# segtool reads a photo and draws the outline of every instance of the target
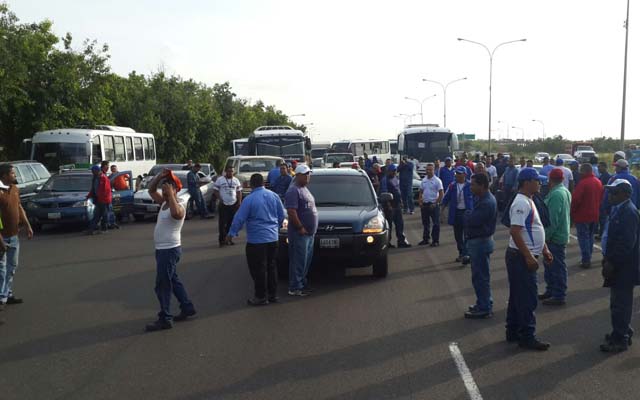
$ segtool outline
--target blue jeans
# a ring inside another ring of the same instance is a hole
[[[180,304],[180,309],[185,313],[190,313],[195,311],[193,303],[190,301],[186,291],[176,272],[177,266],[181,256],[182,251],[180,246],[170,249],[164,249],[160,250],[156,249],[155,253],[157,268],[155,291],[160,304],[160,311],[158,315],[159,320],[169,321],[173,320],[170,308],[171,297],[172,293],[177,299]]]
[[[464,216],[466,210],[456,209],[455,214],[455,218],[453,227],[454,229],[454,235],[456,242],[458,252],[461,257],[468,255],[465,238],[464,231]]]
[[[406,238],[404,234],[404,223],[402,213],[402,211],[399,204],[397,207],[393,208],[392,216],[395,226],[397,242],[399,245],[406,243]]]
[[[612,327],[613,329],[611,336],[613,341],[626,343],[630,335],[633,335],[633,330],[630,325],[633,307],[633,291],[634,287],[631,285],[626,285],[624,286],[612,286],[610,292],[610,307]]]
[[[494,249],[494,242],[491,236],[486,238],[476,238],[467,240],[466,244],[471,260],[472,284],[477,298],[476,305],[478,311],[491,311],[493,302],[491,294],[490,279],[490,256]]]
[[[412,186],[410,185],[408,186],[403,186],[400,188],[401,190],[403,206],[403,209],[413,212],[415,207],[414,203],[413,198]]]
[[[0,303],[6,303],[8,298],[13,295],[12,289],[13,277],[18,266],[19,250],[19,239],[17,235],[9,237],[5,237],[4,241],[7,247],[7,252],[0,255]]]
[[[198,212],[199,213],[201,217],[205,217],[207,213],[207,211],[205,207],[204,200],[202,193],[198,188],[194,189],[189,189],[190,198],[189,201],[189,205],[191,205],[195,201]]]
[[[310,235],[301,235],[294,231],[290,231],[288,236],[289,242],[289,291],[302,290],[307,284],[307,276],[312,262],[314,247],[314,237]]]
[[[536,322],[535,311],[537,307],[537,274],[527,269],[526,262],[523,256],[516,250],[508,248],[506,252],[505,259],[507,269],[509,285],[509,296],[506,323],[506,327],[508,334],[514,334],[518,336],[521,341],[526,342],[535,339]]]
[[[421,207],[421,213],[423,228],[423,240],[428,241],[432,238],[434,243],[439,242],[440,228],[440,207],[435,205],[435,203],[423,203]],[[433,227],[431,230],[431,221],[433,223]]]
[[[94,204],[94,213],[92,221],[90,223],[89,230],[93,231],[97,229],[99,222],[101,230],[106,231],[107,229],[107,223],[109,208],[109,204],[97,203],[96,201]]]
[[[111,202],[108,206],[108,212],[107,210],[108,219],[107,217],[108,222],[108,226],[110,226],[110,227],[116,224],[116,217],[114,212],[112,203]]]
[[[566,245],[559,245],[551,242],[547,242],[547,247],[553,256],[553,260],[551,264],[544,263],[544,278],[546,285],[545,293],[556,299],[564,300],[566,297],[568,272],[567,271],[567,266],[565,262],[566,252]]]
[[[576,223],[577,235],[583,263],[590,263],[592,255],[594,242],[594,235],[596,231],[597,223],[593,222],[594,223]]]

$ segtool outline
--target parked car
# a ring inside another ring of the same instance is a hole
[[[82,224],[86,226],[93,217],[94,207],[92,200],[87,198],[91,185],[93,175],[90,171],[82,170],[70,170],[51,176],[37,193],[26,202],[25,210],[32,226],[36,229],[41,229],[43,225]],[[119,191],[113,190],[112,197],[112,203],[114,212],[119,219],[129,215],[133,212],[134,196],[132,187]],[[131,179],[132,171],[122,171],[109,177],[112,184],[116,177],[126,175]]]
[[[155,203],[148,191],[148,186],[134,193],[134,207],[133,214],[136,221],[141,221],[150,216],[157,216],[161,204]],[[182,188],[177,194],[179,201],[186,205],[186,215],[185,219],[190,219],[195,213],[193,202],[190,202],[190,195],[188,191],[187,177],[188,171],[184,170],[172,171],[176,177],[179,178],[182,184]],[[205,205],[209,207],[212,203],[213,189],[214,184],[210,178],[205,175],[201,170],[198,174],[201,184],[200,189],[203,194]],[[158,188],[159,193],[162,190]]]
[[[577,151],[576,154],[576,160],[581,163],[591,163],[592,159],[597,159],[597,154],[593,151],[584,150],[582,151]]]
[[[388,273],[388,260],[389,228],[380,207],[370,180],[364,171],[349,169],[333,169],[315,170],[308,186],[315,199],[318,212],[319,226],[315,237],[313,261],[318,267],[338,265],[346,267],[362,267],[373,266],[373,274],[377,277],[386,277]],[[287,229],[286,224],[279,235],[278,267],[281,275],[287,276],[289,260]],[[388,201],[393,197],[387,192],[380,196],[380,201]]]
[[[185,164],[157,164],[152,167],[148,173],[144,175],[140,189],[144,189],[153,178],[157,174],[161,172],[165,169],[168,169],[172,171],[182,171]]]
[[[18,184],[17,185],[20,191],[20,198],[23,205],[30,197],[34,196],[37,192],[47,181],[51,176],[47,169],[39,162],[31,160],[24,160],[22,161],[11,161],[7,163],[14,167]]]
[[[627,153],[627,159],[629,163],[632,167],[639,167],[640,165],[640,150],[629,150],[625,153]]]
[[[550,159],[550,154],[545,152],[537,152],[535,156],[533,161],[536,163],[542,163],[545,157]]]
[[[249,195],[251,191],[250,183],[249,183],[251,175],[258,173],[262,174],[265,181],[265,185],[268,189],[267,174],[275,167],[278,160],[284,162],[284,158],[273,156],[231,156],[226,159],[225,166],[230,165],[234,167],[235,173],[235,177],[241,182],[243,196]]]
[[[556,155],[551,161],[555,163],[555,160],[559,159],[557,158],[563,159],[564,164],[566,165],[568,162],[576,160],[570,154],[562,153],[558,153],[560,154],[556,154]]]

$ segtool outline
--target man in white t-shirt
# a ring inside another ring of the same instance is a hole
[[[443,186],[442,181],[438,177],[434,175],[435,171],[435,167],[433,163],[426,164],[426,174],[421,183],[421,188],[419,196],[419,202],[421,209],[421,214],[423,226],[423,239],[418,245],[428,245],[432,238],[431,246],[435,247],[439,245],[440,224],[440,206],[443,196]],[[431,223],[434,223],[430,233]]]
[[[537,280],[538,259],[542,254],[547,264],[551,264],[553,257],[545,244],[545,231],[538,212],[531,196],[540,190],[540,178],[535,168],[522,168],[518,175],[518,193],[514,199],[509,211],[510,221],[510,239],[505,258],[507,267],[509,286],[509,299],[506,323],[506,341],[511,342],[518,342],[520,347],[527,349],[544,351],[549,348],[550,344],[538,340],[535,334],[536,327],[535,310],[537,306],[538,295]]]
[[[170,170],[166,169],[152,180],[149,186],[149,193],[155,202],[161,204],[154,232],[155,256],[157,265],[155,291],[160,304],[160,310],[157,321],[146,326],[146,331],[149,332],[172,328],[172,321],[183,321],[196,314],[196,310],[176,272],[177,265],[181,256],[181,231],[186,213],[184,204],[177,198],[176,194],[182,187],[179,179]],[[181,313],[173,318],[170,308],[171,295],[175,295],[180,304]],[[162,194],[158,193],[158,186],[162,183]]]
[[[563,185],[571,192],[572,192],[574,187],[573,172],[568,168],[564,166],[564,162],[563,159],[559,158],[557,159],[556,160],[556,168],[560,168],[563,172]]]
[[[226,239],[236,212],[240,206],[242,199],[242,187],[240,182],[234,175],[234,170],[233,166],[229,165],[225,168],[225,174],[217,179],[214,185],[214,195],[220,200],[219,205],[219,244],[221,248],[227,244],[235,244],[231,241],[227,242]]]

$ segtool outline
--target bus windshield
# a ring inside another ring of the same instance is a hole
[[[90,156],[88,147],[86,143],[33,143],[33,158],[37,161],[41,162],[49,171],[57,171],[60,166],[71,164],[90,165]]]
[[[413,156],[420,162],[432,162],[436,159],[442,160],[446,157],[451,156],[452,150],[450,144],[450,139],[451,133],[437,132],[404,134],[405,146],[404,153],[408,156]]]
[[[263,137],[256,139],[256,145],[257,155],[283,156],[292,155],[305,155],[304,139],[300,137]]]

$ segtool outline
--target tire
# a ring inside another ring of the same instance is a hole
[[[385,278],[388,274],[388,254],[384,254],[384,255],[375,260],[374,264],[372,269],[374,277],[379,278]]]
[[[140,222],[144,221],[145,217],[143,214],[133,214],[133,217],[136,222]]]

